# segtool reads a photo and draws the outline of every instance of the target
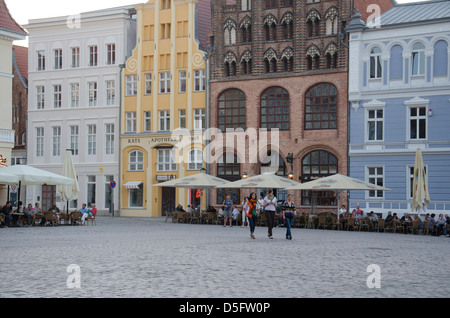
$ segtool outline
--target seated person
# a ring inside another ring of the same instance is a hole
[[[217,213],[217,211],[213,206],[209,206],[207,210],[207,212],[210,212]]]
[[[85,220],[89,215],[89,210],[87,208],[86,204],[84,203],[83,202],[82,207],[80,210],[77,210],[82,213],[82,217],[81,221],[83,225]]]
[[[238,216],[240,213],[240,212],[237,208],[236,206],[232,206],[232,217],[235,221],[236,220]]]
[[[176,212],[186,212],[183,208],[181,204],[178,204],[178,205],[175,209]]]
[[[194,211],[190,205],[188,205],[186,211],[188,213],[192,213]]]
[[[33,218],[36,213],[36,212],[31,203],[30,202],[24,212],[27,219],[27,225],[31,225],[33,220]]]

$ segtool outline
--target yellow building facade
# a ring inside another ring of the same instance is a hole
[[[189,205],[204,206],[205,199],[201,192],[194,189],[160,188],[153,185],[172,179],[199,173],[204,166],[203,161],[204,142],[202,137],[206,126],[206,97],[207,83],[205,55],[198,40],[198,4],[203,0],[151,0],[145,4],[137,5],[137,46],[123,67],[121,91],[121,144],[120,217],[156,217],[165,215],[166,211],[172,211],[179,203],[185,208]]]

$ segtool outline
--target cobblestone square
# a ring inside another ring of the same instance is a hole
[[[450,297],[450,288],[447,277],[450,271],[450,238],[406,234],[340,231],[293,228],[293,241],[285,240],[285,228],[274,228],[274,240],[268,239],[265,227],[256,227],[256,240],[250,240],[248,227],[225,227],[217,225],[165,223],[164,218],[148,219],[133,219],[114,217],[99,217],[96,226],[77,226],[0,228],[0,237],[2,241],[0,264],[0,297],[27,298],[50,297],[73,298],[81,297],[132,298],[264,298],[405,297]],[[66,270],[72,263],[80,267],[81,288],[68,288],[67,282],[71,273]],[[368,288],[367,281],[371,273],[367,269],[372,263],[380,268],[380,288]]]

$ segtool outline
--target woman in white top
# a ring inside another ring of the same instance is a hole
[[[264,199],[263,205],[266,217],[266,220],[268,228],[268,237],[273,240],[273,235],[272,231],[275,220],[275,214],[277,207],[277,199],[273,194],[273,190],[269,188],[268,193],[268,194]]]
[[[247,228],[249,225],[249,224],[247,220],[247,215],[249,211],[250,207],[248,204],[248,197],[245,197],[243,202],[242,203],[242,227],[246,226],[245,225],[244,223],[247,223]]]

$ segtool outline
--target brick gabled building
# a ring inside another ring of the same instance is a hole
[[[258,162],[251,160],[256,155],[247,153],[243,156],[237,149],[225,149],[222,153],[230,153],[235,156],[214,156],[218,159],[209,166],[211,174],[230,180],[239,180],[244,173],[251,176],[270,170],[268,160],[278,162],[278,174],[287,177],[291,174],[295,180],[302,182],[336,173],[347,174],[348,78],[348,47],[344,29],[357,10],[366,12],[364,1],[340,0],[267,0],[261,1],[239,0],[213,0],[212,5],[212,42],[214,49],[211,56],[211,83],[210,112],[211,127],[219,128],[223,132],[230,129],[279,129],[279,146],[268,146],[260,152]],[[323,210],[335,210],[336,198],[332,192],[313,193],[294,191],[296,205],[309,210],[312,204]],[[211,192],[211,204],[220,204],[228,190],[220,190]],[[248,135],[238,136],[239,146],[248,149],[251,142]],[[236,204],[240,203],[247,191],[235,191],[231,193]],[[394,4],[389,0],[380,0],[380,10],[386,10]],[[278,191],[278,199],[284,200],[287,191]]]

